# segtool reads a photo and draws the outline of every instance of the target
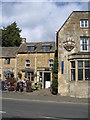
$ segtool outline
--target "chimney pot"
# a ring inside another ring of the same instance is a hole
[[[22,43],[26,43],[26,38],[22,38]]]

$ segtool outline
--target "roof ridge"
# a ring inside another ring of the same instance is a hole
[[[17,46],[13,47],[0,47],[3,48],[20,48]]]
[[[90,11],[85,11],[87,10],[83,11],[72,11],[75,12],[90,12]]]
[[[26,42],[26,44],[29,43],[29,44],[36,43],[55,43],[55,41],[48,41],[50,42],[46,41],[44,42]]]

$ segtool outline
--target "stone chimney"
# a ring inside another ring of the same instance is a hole
[[[26,43],[26,38],[22,38],[22,44],[25,43]]]

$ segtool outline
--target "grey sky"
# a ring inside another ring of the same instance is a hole
[[[6,26],[10,24],[15,21],[17,22],[18,27],[22,29],[21,36],[22,37],[26,38],[28,42],[48,41],[53,41],[55,40],[55,36],[56,30],[58,30],[60,28],[67,18],[71,13],[73,11],[81,11],[88,10],[88,3],[84,2],[75,2],[77,3],[71,2],[3,2],[2,5],[2,23],[0,23],[0,26]]]

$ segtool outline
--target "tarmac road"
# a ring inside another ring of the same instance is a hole
[[[61,102],[62,103],[58,102],[50,102],[46,101],[42,102],[42,100],[36,101],[38,100],[33,99],[31,102],[31,99],[30,101],[28,96],[28,100],[26,98],[24,99],[19,99],[19,98],[15,96],[14,98],[10,97],[10,95],[8,99],[5,99],[5,94],[2,101],[2,114],[3,118],[12,118],[12,120],[14,120],[14,118],[18,118],[18,120],[23,118],[37,118],[41,119],[40,118],[44,120],[44,119],[48,119],[52,120],[54,119],[63,120],[67,120],[75,118],[79,119],[78,118],[84,119],[82,118],[88,118],[88,104],[86,104],[80,103],[82,104],[76,103],[67,103],[69,102],[65,103]],[[23,95],[22,93],[23,97],[24,98],[24,93]],[[12,94],[11,96],[13,96]],[[44,97],[43,95],[42,97]],[[26,97],[26,94],[25,96]]]

